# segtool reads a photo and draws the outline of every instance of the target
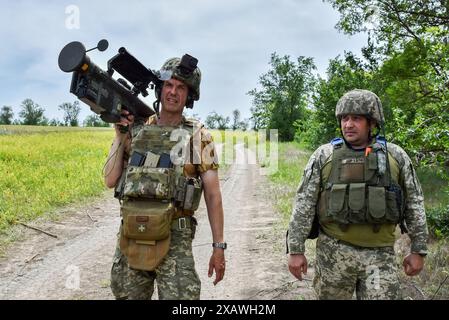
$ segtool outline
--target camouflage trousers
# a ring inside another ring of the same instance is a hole
[[[314,287],[319,299],[352,299],[354,291],[357,299],[400,299],[400,287],[395,256],[393,247],[369,248],[358,247],[347,244],[328,236],[321,231],[317,241],[317,254],[315,270],[315,277],[313,283]]]
[[[172,227],[170,247],[167,255],[159,266],[153,271],[136,270],[129,268],[126,256],[124,256],[117,245],[113,261],[111,272],[111,289],[116,299],[145,300],[150,300],[154,291],[154,283],[156,280],[159,300],[198,300],[200,297],[200,292],[201,282],[195,269],[194,260],[192,252],[192,231],[189,227],[181,230]]]

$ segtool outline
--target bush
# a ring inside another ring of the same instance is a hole
[[[427,221],[430,234],[437,238],[449,238],[449,206],[444,207],[438,207],[427,210]]]

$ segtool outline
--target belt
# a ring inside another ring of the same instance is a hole
[[[173,219],[177,219],[181,217],[189,217],[193,216],[194,212],[195,211],[189,210],[176,208]]]
[[[184,217],[176,218],[172,221],[171,226],[172,230],[173,228],[180,231],[189,228],[187,229],[191,229],[196,226],[197,223],[195,218],[193,217],[187,216],[189,217]]]

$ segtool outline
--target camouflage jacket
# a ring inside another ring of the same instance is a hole
[[[287,239],[288,252],[292,254],[303,254],[305,251],[305,242],[311,229],[312,224],[316,209],[316,205],[319,198],[321,179],[321,170],[323,166],[332,154],[334,147],[330,144],[325,144],[318,148],[311,156],[306,166],[296,194],[295,202],[290,221]],[[405,222],[408,229],[408,234],[411,240],[411,252],[418,253],[427,253],[427,228],[424,204],[424,199],[421,187],[416,174],[409,157],[402,148],[392,143],[388,143],[388,149],[389,153],[397,161],[399,165],[402,184],[405,200]]]

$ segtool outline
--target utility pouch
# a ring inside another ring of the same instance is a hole
[[[367,218],[368,222],[373,223],[380,223],[385,221],[386,208],[385,187],[380,187],[368,186],[368,211]]]
[[[178,183],[177,181],[174,197],[174,199],[177,207],[181,207],[184,200],[185,194],[185,189],[186,179],[183,175],[179,175],[181,176],[178,176]]]
[[[175,181],[175,173],[173,168],[154,168],[142,166],[142,167],[129,166],[127,169],[126,179],[123,192],[124,198],[141,198],[165,200],[170,200],[173,198]]]
[[[170,235],[166,239],[155,241],[138,240],[125,237],[122,231],[120,239],[120,250],[127,258],[129,267],[137,270],[154,271],[160,264],[169,251],[170,245]]]
[[[170,235],[171,224],[174,212],[174,206],[170,203],[139,201],[125,201],[122,205],[121,211],[123,222],[120,237],[120,248],[122,252],[127,258],[129,266],[134,269],[140,270],[153,271],[162,261],[169,250],[171,234]]]
[[[123,222],[123,232],[125,237],[138,240],[161,240],[167,238],[170,232],[171,223],[174,213],[174,207],[171,203],[138,201],[127,201],[122,204],[121,211]]]
[[[365,193],[366,187],[365,183],[354,183],[349,185],[349,189],[348,204],[350,210],[349,217],[349,221],[352,223],[362,223],[366,222],[365,213],[365,200],[366,196]]]
[[[201,199],[202,191],[202,183],[201,179],[193,178],[186,178],[184,190],[184,197],[183,206],[182,204],[183,209],[190,210],[194,211],[197,210]]]
[[[348,223],[347,216],[347,211],[346,196],[348,184],[333,184],[330,192],[329,203],[328,214],[331,218],[337,222],[344,223]]]

